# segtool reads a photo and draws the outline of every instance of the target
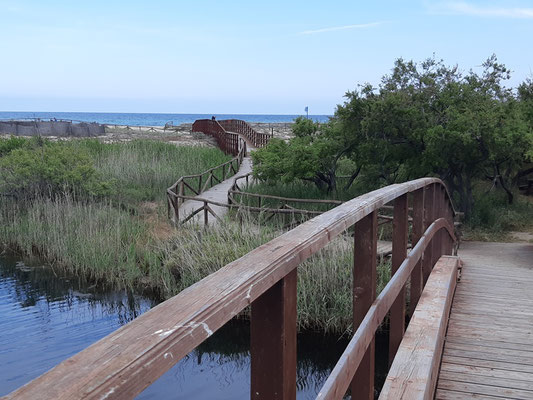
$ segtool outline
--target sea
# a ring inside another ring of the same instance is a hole
[[[256,123],[260,122],[265,123],[286,123],[293,122],[299,115],[252,114],[184,114],[178,113],[174,114],[162,113],[104,113],[100,112],[96,113],[92,112],[6,112],[0,111],[0,120],[42,119],[45,120],[57,118],[55,119],[71,120],[77,122],[95,122],[103,124],[118,125],[141,126],[163,126],[168,123],[172,125],[179,125],[185,123],[191,123],[198,119],[210,118],[213,116],[220,120],[225,119],[239,119]],[[309,119],[319,122],[327,122],[330,116],[326,115],[309,115]]]

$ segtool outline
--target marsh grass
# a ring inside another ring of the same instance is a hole
[[[352,316],[352,296],[353,238],[349,235],[342,234],[323,249],[298,266],[298,321],[300,330],[312,330],[340,334],[351,331]],[[198,229],[193,226],[184,227],[180,232],[166,243],[164,267],[173,273],[177,281],[176,293],[214,272],[257,247],[282,234],[284,230],[271,224],[258,226],[254,217],[243,215],[241,223],[228,219],[206,230]],[[390,279],[390,263],[385,260],[378,264],[378,294]]]
[[[131,288],[136,286],[156,289],[161,293],[169,293],[175,285],[172,275],[162,268],[160,256],[148,234],[147,226],[142,220],[114,207],[108,203],[100,202],[96,203],[75,201],[69,195],[53,198],[42,198],[23,205],[13,202],[3,202],[0,208],[0,215],[3,222],[0,226],[0,240],[6,248],[28,255],[38,256],[52,266],[76,275],[82,275],[91,280],[120,288]]]
[[[87,148],[95,160],[95,167],[104,177],[115,180],[116,184],[115,199],[128,204],[133,204],[145,201],[154,201],[163,202],[166,197],[166,189],[182,176],[199,173],[227,161],[232,158],[218,149],[197,147],[175,146],[167,143],[150,140],[135,140],[124,143],[105,144],[95,140],[82,140],[79,145]]]

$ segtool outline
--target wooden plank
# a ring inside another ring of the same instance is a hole
[[[487,319],[487,315],[490,315],[493,324],[499,325],[510,326],[516,324],[516,318],[514,318],[505,314],[497,313],[497,312],[490,314],[482,313],[478,314],[474,314],[462,313],[456,309],[453,315],[451,318],[455,320],[464,321],[470,321],[480,323],[486,323]],[[533,317],[525,318],[521,318],[523,324],[528,325],[533,325]]]
[[[297,320],[296,316],[297,294],[297,277],[295,269],[252,303],[251,312],[251,399],[262,400],[278,399],[287,400],[296,398],[296,334]]]
[[[459,391],[480,395],[489,395],[498,396],[508,399],[533,400],[533,392],[519,389],[514,389],[496,386],[486,385],[474,383],[462,382],[445,379],[441,379],[439,382],[439,389],[443,389]]]
[[[501,332],[491,331],[489,327],[485,326],[468,328],[454,326],[450,326],[448,330],[448,335],[453,336],[457,335],[457,336],[473,338],[484,338],[492,340],[496,340],[509,342],[516,343],[528,344],[532,343],[533,337],[531,333],[527,334],[519,333],[514,333],[511,335],[506,332]]]
[[[474,350],[455,349],[445,348],[444,353],[446,356],[445,361],[448,356],[465,357],[488,360],[497,361],[520,364],[526,364],[533,365],[532,362],[531,357],[526,355],[506,354],[503,352],[485,351],[485,352]]]
[[[355,224],[354,237],[354,256],[353,279],[353,323],[354,331],[360,325],[373,302],[376,296],[377,266],[377,212],[374,212]],[[352,399],[373,400],[374,396],[375,345],[374,339],[370,344],[355,374],[351,384]]]
[[[495,333],[502,334],[506,334],[512,337],[517,335],[529,337],[532,337],[532,331],[530,326],[523,326],[519,324],[505,325],[497,324],[491,321],[490,326],[490,331]],[[479,322],[475,321],[470,321],[458,320],[454,318],[449,321],[449,327],[452,331],[454,328],[463,329],[470,329],[476,331],[482,329],[487,329],[487,327],[481,328]]]
[[[463,372],[457,372],[441,371],[441,379],[452,380],[454,381],[471,383],[483,385],[501,387],[511,389],[518,389],[527,391],[531,391],[531,383],[526,381],[497,377],[491,377]],[[533,396],[533,390],[530,395]]]
[[[444,362],[441,367],[441,374],[445,372],[450,373],[462,374],[466,377],[464,381],[476,383],[471,376],[477,376],[510,380],[509,385],[520,385],[520,387],[495,384],[497,386],[501,386],[513,388],[519,388],[533,390],[533,385],[530,384],[533,380],[533,374],[525,372],[514,371],[488,368],[479,366],[467,366]],[[456,378],[446,378],[444,379],[461,380]],[[489,382],[490,385],[490,380],[486,380]]]
[[[470,400],[474,399],[479,400],[501,400],[502,398],[501,396],[497,396],[483,395],[472,393],[467,393],[459,391],[447,390],[441,389],[437,389],[435,400]]]
[[[455,364],[473,366],[478,366],[485,367],[493,369],[499,369],[509,371],[515,371],[522,372],[533,373],[533,364],[528,363],[526,364],[522,364],[514,362],[503,361],[499,361],[487,359],[473,358],[478,356],[475,353],[471,359],[464,354],[458,356],[454,356],[447,353],[445,348],[443,355],[446,359],[446,363],[451,364]]]
[[[494,341],[483,339],[477,339],[446,337],[446,344],[455,343],[453,344],[460,343],[477,345],[485,347],[496,347],[502,349],[514,349],[518,350],[531,351],[531,344],[518,344],[506,342],[498,341]]]
[[[8,398],[50,399],[109,398],[131,398],[138,394],[213,333],[283,278],[301,262],[322,248],[334,238],[369,214],[401,195],[441,181],[434,178],[424,178],[405,183],[393,185],[368,193],[341,205],[309,221],[257,248],[152,309],[126,325],[9,395]],[[417,253],[414,249],[409,256],[414,258]],[[353,375],[354,370],[348,379],[347,387]],[[380,308],[390,305],[384,302]]]
[[[407,256],[408,228],[408,198],[406,193],[394,200],[393,239],[393,247],[391,265],[391,275],[394,275],[404,260]],[[398,296],[391,307],[389,321],[389,365],[391,365],[402,340],[405,329],[405,290],[403,287]],[[441,235],[440,231],[437,236]]]
[[[408,327],[395,359],[392,365],[380,395],[379,400],[392,399],[432,399],[434,395],[446,328],[447,320],[456,283],[459,260],[455,257],[442,257],[437,263],[428,280],[417,307]]]

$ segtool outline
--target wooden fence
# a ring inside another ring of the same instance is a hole
[[[219,148],[227,154],[237,156],[240,150],[239,134],[228,132],[220,125],[219,121],[208,119],[201,119],[195,121],[192,126],[192,132],[202,132],[215,138],[216,141]]]
[[[246,122],[242,120],[234,119],[230,119],[226,120],[219,120],[220,124],[226,131],[230,132],[234,132],[243,135],[254,147],[259,148],[265,146],[272,137],[274,135],[268,134],[260,133],[256,131]]]
[[[342,399],[350,386],[353,399],[372,399],[374,394],[374,339],[377,328],[390,310],[390,359],[394,358],[405,329],[406,298],[405,287],[409,280],[411,310],[417,304],[424,285],[437,261],[443,254],[452,254],[454,245],[453,221],[454,211],[447,191],[440,179],[424,178],[386,187],[360,196],[314,218],[248,253],[166,301],[9,395],[7,399],[121,399],[134,397],[246,307],[251,306],[251,399],[296,399],[296,390],[297,268],[300,263],[323,248],[336,237],[354,226],[353,303],[353,322],[355,334],[318,395],[319,399]],[[376,299],[376,274],[377,211],[389,202],[393,204],[393,234],[392,279]],[[409,201],[413,210],[412,226],[409,230],[408,211]],[[414,248],[407,254],[409,231]]]

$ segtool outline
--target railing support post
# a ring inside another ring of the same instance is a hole
[[[374,300],[376,296],[376,277],[377,273],[376,269],[377,251],[377,212],[374,211],[355,224],[354,243],[353,293],[353,327],[354,332],[360,324]],[[351,383],[352,400],[374,400],[374,375],[375,353],[375,341],[373,340],[366,352],[363,359],[358,368]]]
[[[413,192],[413,219],[412,228],[411,245],[413,249],[420,239],[424,231],[424,193],[425,195],[424,187]],[[422,261],[420,260],[413,269],[410,279],[410,314],[413,314],[423,289],[423,282]]]
[[[392,243],[392,254],[391,277],[395,274],[401,264],[407,256],[408,226],[408,195],[404,194],[394,200],[393,234]],[[400,344],[402,340],[405,329],[405,288],[403,288],[392,305],[390,311],[389,357],[389,365],[391,365]]]
[[[429,272],[429,274],[440,257],[441,246],[441,242],[440,240],[442,232],[437,232],[432,241],[430,246],[432,254],[431,259],[431,266]],[[431,223],[439,218],[440,208],[440,190],[439,185],[435,183],[431,185],[433,187],[432,214]]]
[[[296,345],[297,321],[296,317],[297,295],[297,272],[296,268],[251,304],[251,400],[268,400],[273,399],[294,400],[296,396]]]
[[[429,227],[434,220],[433,207],[434,209],[434,191],[436,185],[432,184],[425,187],[424,210],[424,231]],[[433,266],[432,262],[433,256],[432,245],[430,244],[424,252],[423,257],[422,263],[423,275],[423,286],[427,282]]]

